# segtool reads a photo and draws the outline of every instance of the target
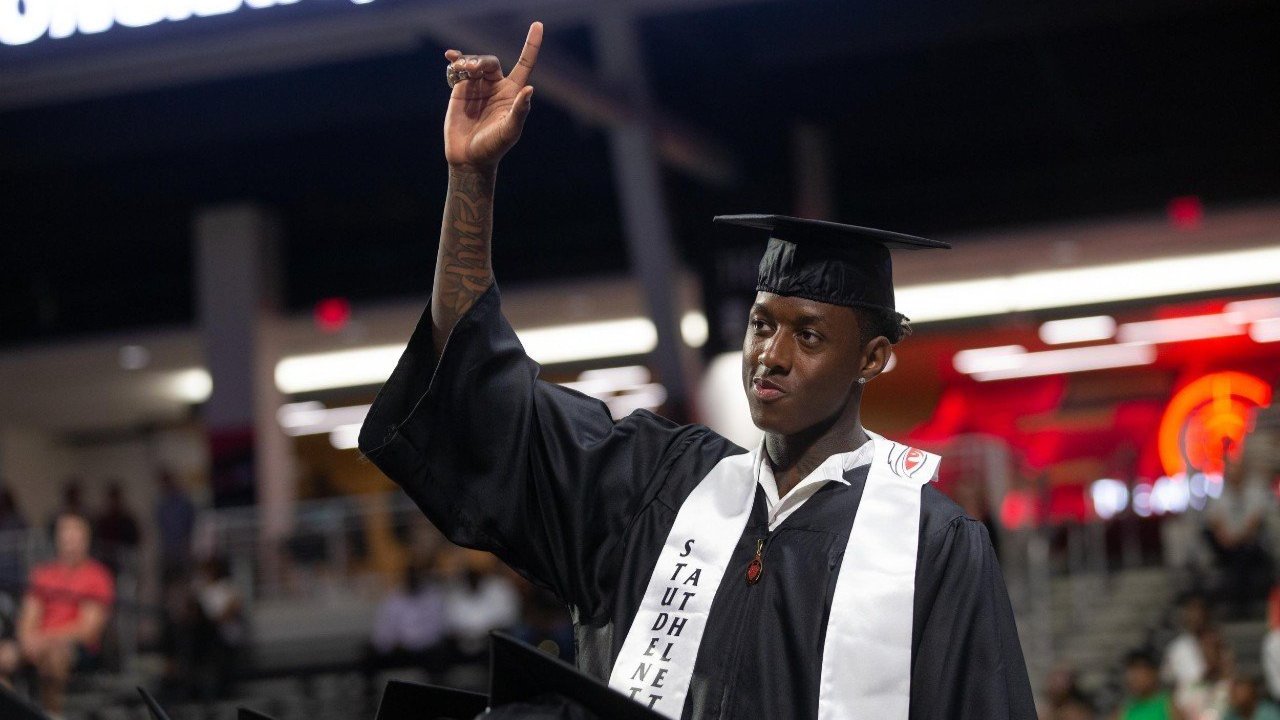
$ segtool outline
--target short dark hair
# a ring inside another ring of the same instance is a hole
[[[891,344],[896,344],[912,333],[912,329],[908,317],[898,312],[875,306],[858,306],[852,307],[857,317],[860,331],[859,344],[863,347],[876,337],[883,336],[887,338]]]
[[[1146,648],[1139,648],[1128,651],[1125,655],[1123,665],[1127,668],[1141,665],[1153,669],[1158,668],[1158,664],[1152,652]]]

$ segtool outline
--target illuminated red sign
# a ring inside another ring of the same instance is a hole
[[[1168,404],[1159,428],[1158,445],[1161,463],[1166,473],[1171,476],[1181,473],[1223,473],[1225,456],[1238,454],[1247,430],[1251,413],[1258,408],[1268,406],[1271,401],[1272,390],[1269,384],[1254,376],[1238,372],[1217,372],[1199,378],[1178,391]]]

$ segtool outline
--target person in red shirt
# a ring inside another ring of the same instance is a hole
[[[64,512],[57,518],[55,526],[56,560],[35,567],[31,573],[18,622],[17,635],[24,658],[35,667],[40,679],[41,702],[46,712],[61,714],[66,683],[73,669],[91,660],[100,650],[102,637],[114,599],[114,580],[106,567],[89,556],[91,537],[90,525],[83,516]]]

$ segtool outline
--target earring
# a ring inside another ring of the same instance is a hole
[[[865,377],[859,377],[857,382],[861,385],[865,385],[867,382],[867,378]]]

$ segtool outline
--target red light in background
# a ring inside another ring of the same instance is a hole
[[[1167,216],[1170,222],[1177,230],[1195,230],[1201,228],[1203,221],[1204,209],[1201,199],[1197,196],[1180,196],[1170,200],[1167,206]]]
[[[1013,489],[1007,493],[1000,504],[999,517],[1004,528],[1013,530],[1035,526],[1039,513],[1038,504],[1035,497],[1031,492],[1021,489]]]
[[[1253,409],[1269,406],[1272,400],[1272,388],[1267,382],[1249,374],[1231,371],[1221,371],[1203,376],[1181,388],[1169,401],[1158,430],[1158,450],[1165,472],[1170,475],[1195,472],[1224,473],[1227,458],[1237,459],[1246,434]],[[1230,440],[1230,454],[1225,456],[1224,440]]]
[[[317,326],[321,331],[331,333],[340,331],[346,326],[351,316],[351,309],[350,302],[344,298],[326,298],[317,303],[314,310],[314,320]]]

